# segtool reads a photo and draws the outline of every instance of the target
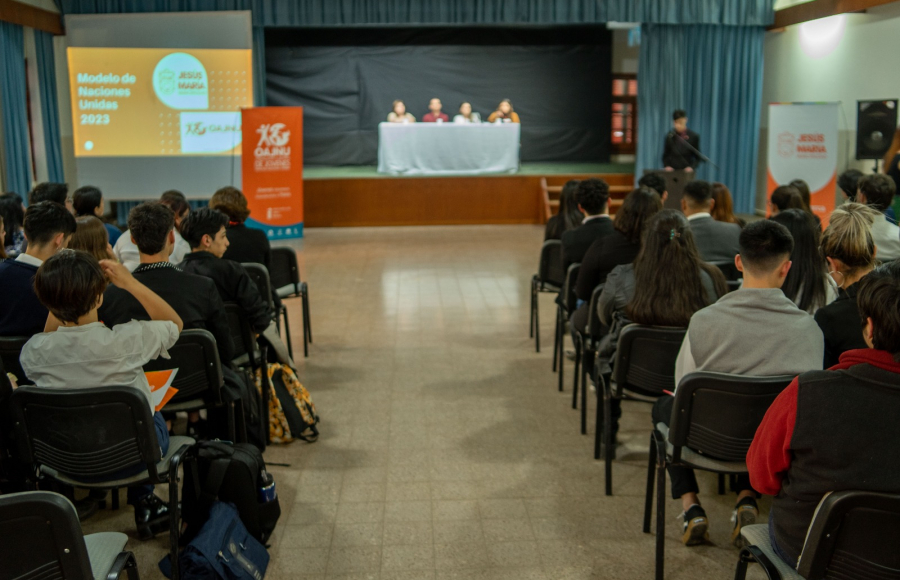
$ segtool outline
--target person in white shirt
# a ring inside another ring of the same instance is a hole
[[[191,250],[189,245],[183,238],[180,233],[181,224],[190,212],[190,207],[184,195],[176,190],[169,190],[162,194],[159,202],[171,208],[175,215],[175,244],[169,261],[174,264],[180,263]],[[113,248],[113,252],[118,260],[131,272],[140,264],[140,252],[129,231],[125,231],[119,238]]]
[[[471,104],[468,102],[464,102],[460,105],[458,114],[453,117],[453,122],[457,124],[479,124],[482,122],[480,114],[477,112],[473,112]]]
[[[883,213],[892,205],[896,191],[896,184],[889,176],[882,174],[872,174],[861,177],[858,182],[857,202],[868,205],[883,214],[874,221],[871,230],[872,238],[877,248],[878,258],[883,262],[894,260],[900,258],[900,228]]]
[[[23,347],[19,361],[25,374],[39,388],[57,389],[108,386],[128,386],[140,391],[154,415],[157,439],[163,455],[168,451],[168,428],[161,414],[154,411],[149,385],[142,366],[160,356],[168,358],[167,350],[175,344],[183,325],[181,318],[166,302],[134,278],[124,266],[111,260],[99,261],[87,252],[64,249],[47,259],[36,272],[34,283],[36,296],[49,311],[44,332],[33,336]],[[140,539],[148,539],[168,529],[168,508],[154,493],[152,484],[128,488],[128,503],[135,507],[135,521]],[[98,320],[98,311],[108,280],[137,298],[152,321],[132,321],[110,329]],[[114,476],[125,477],[142,472],[147,466],[139,464]]]

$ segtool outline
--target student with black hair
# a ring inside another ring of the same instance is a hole
[[[171,209],[175,217],[175,227],[174,231],[175,243],[170,259],[173,264],[180,263],[190,251],[190,247],[180,234],[180,225],[190,211],[190,207],[184,195],[176,190],[168,190],[161,195],[159,202]],[[140,251],[127,230],[113,246],[113,251],[120,262],[132,272],[140,263]]]
[[[103,221],[103,217],[105,209],[105,202],[101,191],[97,188],[93,186],[83,186],[74,192],[72,198],[72,206],[76,217],[89,216],[94,216],[101,220],[108,234],[108,243],[113,247],[122,233],[117,227]]]
[[[848,169],[839,176],[837,180],[837,184],[840,190],[841,194],[845,201],[854,202],[858,189],[858,181],[864,175],[861,171],[854,169]]]
[[[64,206],[51,201],[44,201],[30,206],[25,213],[24,232],[28,245],[26,251],[15,258],[0,262],[0,324],[0,336],[30,336],[41,332],[47,319],[48,312],[35,295],[33,285],[35,275],[43,262],[64,248],[76,230],[76,220]]]
[[[782,287],[783,293],[801,309],[811,314],[834,301],[837,296],[837,287],[828,273],[828,268],[819,248],[822,231],[809,213],[801,209],[787,209],[770,218],[788,229],[794,241],[794,246],[791,256],[792,266]]]
[[[719,298],[717,302],[696,312],[692,317],[676,362],[675,379],[676,385],[688,374],[699,370],[749,376],[768,376],[791,375],[822,367],[823,337],[811,315],[801,310],[783,294],[781,287],[791,267],[792,237],[785,227],[771,220],[761,220],[745,226],[740,235],[739,253],[734,257],[736,268],[743,273],[743,287]],[[673,499],[681,499],[683,510],[683,544],[690,546],[708,541],[708,519],[697,496],[699,490],[692,468],[668,466]],[[741,527],[755,523],[758,513],[756,496],[746,476],[739,476],[733,490],[739,494],[733,516],[732,543],[739,543]],[[675,397],[664,397],[655,402],[652,413],[653,424],[670,424]],[[772,353],[790,353],[786,357]]]
[[[123,386],[135,389],[145,398],[153,415],[157,440],[163,454],[168,450],[168,430],[162,415],[153,408],[149,384],[142,366],[160,356],[168,357],[167,351],[177,340],[183,325],[180,317],[167,303],[138,281],[120,264],[111,260],[98,261],[85,251],[64,250],[47,259],[36,273],[34,284],[35,292],[41,303],[50,312],[43,332],[32,337],[23,348],[20,359],[25,374],[38,388],[59,389],[110,386]],[[168,507],[153,492],[152,484],[128,487],[128,503],[136,509],[134,515],[139,537],[145,540],[169,529]],[[131,321],[109,330],[99,321],[98,312],[108,280],[130,293],[139,301],[149,315],[150,321]],[[147,470],[144,463],[109,477],[124,478]]]
[[[882,215],[876,217],[871,228],[872,238],[878,250],[878,256],[881,261],[889,261],[900,258],[900,228],[885,214],[893,202],[896,191],[896,185],[891,178],[883,174],[872,174],[863,176],[858,181],[858,192],[856,198],[857,203],[865,204],[880,212]]]
[[[750,481],[757,491],[774,496],[770,515],[769,534],[774,550],[789,566],[796,567],[811,522],[822,498],[833,492],[848,490],[900,493],[900,464],[895,459],[897,442],[900,438],[900,330],[900,267],[893,262],[880,267],[862,279],[856,299],[862,324],[855,329],[861,335],[864,347],[844,352],[835,367],[800,374],[774,401],[757,430],[747,456]]]
[[[775,188],[769,198],[769,208],[771,216],[776,216],[782,211],[790,209],[798,209],[806,211],[800,191],[792,185],[782,185]]]
[[[638,187],[644,187],[649,188],[657,192],[664,205],[668,198],[667,185],[666,181],[662,176],[657,173],[647,173],[638,180]]]
[[[681,203],[682,211],[689,221],[701,258],[708,262],[732,262],[739,249],[738,240],[742,229],[738,224],[722,222],[714,220],[711,213],[715,205],[711,183],[700,180],[695,180],[688,183],[685,187]]]
[[[64,206],[69,211],[74,213],[72,201],[68,194],[68,185],[64,183],[44,182],[35,186],[28,195],[28,206],[34,205],[43,201],[52,201]]]
[[[673,112],[673,119],[672,130],[666,135],[662,159],[663,165],[667,171],[680,170],[691,172],[698,166],[702,159],[698,153],[700,146],[699,135],[687,128],[687,115],[686,111],[679,109]]]
[[[577,201],[575,196],[578,188],[579,180],[569,180],[564,185],[560,195],[558,212],[549,218],[545,227],[545,240],[560,239],[564,232],[577,228],[582,222],[584,218],[584,214],[579,210]]]
[[[611,234],[614,230],[613,223],[608,211],[609,187],[605,181],[595,178],[590,178],[579,182],[575,196],[579,209],[585,216],[578,228],[564,232],[561,238],[564,270],[574,263],[580,263],[589,247],[597,240]]]
[[[4,222],[5,235],[0,241],[0,245],[4,246],[7,257],[14,258],[24,251],[25,243],[23,228],[25,210],[22,199],[18,194],[12,193],[5,193],[0,196],[0,217]]]

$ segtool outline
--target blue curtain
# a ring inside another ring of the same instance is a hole
[[[38,74],[45,147],[49,182],[65,182],[60,142],[59,117],[57,99],[57,91],[55,75],[55,62],[53,42],[53,35],[46,32],[34,30],[36,50],[37,70]]]
[[[688,112],[689,126],[700,135],[701,150],[717,165],[718,169],[707,163],[701,164],[696,175],[702,179],[722,182],[732,191],[736,212],[750,213],[754,212],[762,87],[764,28],[756,26],[714,26],[706,25],[674,26],[649,24],[642,26],[638,84],[638,143],[636,175],[641,175],[644,169],[659,168],[665,135],[671,128],[673,110],[681,108]]]
[[[307,26],[385,24],[579,24],[618,21],[675,24],[715,24],[764,26],[770,24],[774,18],[773,0],[61,0],[64,13],[115,13],[165,11],[252,10],[255,26]]]
[[[5,158],[5,190],[15,192],[25,197],[31,186],[32,173],[29,158],[29,147],[23,29],[18,25],[0,21],[0,114],[2,114]]]

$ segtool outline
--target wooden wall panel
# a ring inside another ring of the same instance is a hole
[[[428,225],[501,224],[532,224],[543,223],[539,175],[520,176],[403,178],[319,179],[304,181],[304,227],[338,227]],[[627,174],[600,175],[612,185],[632,184],[633,177]],[[569,179],[584,179],[588,175],[558,176],[552,176],[553,183],[564,183]]]

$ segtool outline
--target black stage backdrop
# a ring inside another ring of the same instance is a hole
[[[609,160],[611,77],[611,35],[605,28],[593,26],[561,27],[386,28],[266,29],[266,81],[269,106],[304,106],[304,163],[313,166],[374,165],[377,161],[377,126],[387,117],[394,99],[404,100],[408,111],[421,120],[431,97],[438,97],[452,120],[461,102],[468,100],[485,121],[501,99],[510,98],[522,121],[521,161],[604,162]]]

